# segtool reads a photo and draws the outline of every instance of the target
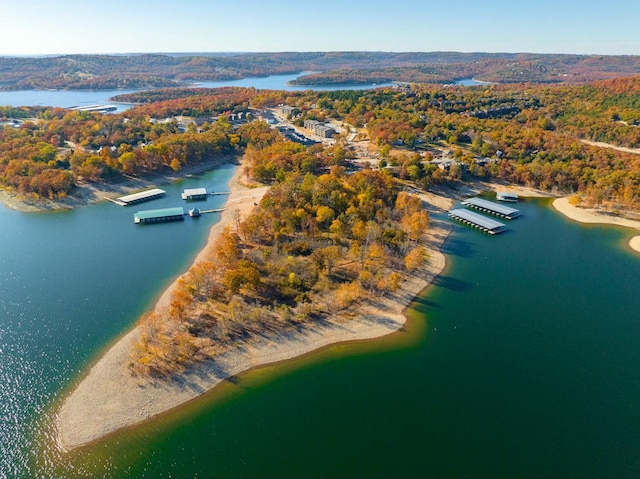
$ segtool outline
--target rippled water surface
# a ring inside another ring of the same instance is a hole
[[[168,192],[165,198],[126,208],[105,202],[71,211],[25,214],[0,207],[0,477],[30,477],[35,441],[41,431],[48,431],[47,408],[104,347],[129,328],[174,276],[183,271],[204,243],[210,227],[218,218],[218,214],[205,215],[197,220],[188,218],[183,222],[141,226],[133,224],[133,214],[136,210],[185,205],[178,195],[183,188],[203,186],[223,192],[234,167],[226,167],[211,173],[163,188]],[[212,208],[218,207],[225,201],[225,196],[214,196],[205,203]]]
[[[509,231],[494,238],[458,225],[445,246],[449,268],[415,304],[407,330],[379,342],[343,345],[298,361],[246,374],[181,409],[68,455],[59,455],[51,440],[49,408],[105,346],[131,325],[177,272],[184,270],[203,242],[213,218],[137,228],[131,221],[132,210],[105,203],[66,213],[28,214],[0,210],[0,347],[1,469],[4,476],[109,477],[640,477],[640,364],[637,345],[640,337],[640,257],[625,247],[630,233],[625,229],[569,223],[552,210],[546,200],[528,200],[518,204],[524,216],[508,223]],[[171,190],[174,200],[181,188],[224,183],[232,170],[222,170],[205,181],[189,180]],[[171,198],[153,206],[173,206]]]

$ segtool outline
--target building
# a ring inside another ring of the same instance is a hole
[[[287,105],[278,105],[278,110],[283,116],[288,118],[292,118],[300,113],[300,109],[299,108]]]
[[[322,138],[330,138],[334,136],[337,132],[334,128],[324,123],[320,122],[316,120],[304,120],[304,127],[312,131],[316,135]]]

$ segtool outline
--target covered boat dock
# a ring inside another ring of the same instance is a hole
[[[114,202],[123,206],[126,206],[158,198],[164,196],[166,192],[162,189],[154,188],[155,189],[148,190],[133,194],[117,198]]]
[[[477,209],[481,211],[499,216],[506,219],[512,219],[520,215],[519,210],[512,208],[490,201],[479,198],[469,198],[469,199],[462,201],[462,205]]]
[[[181,196],[183,200],[194,200],[205,199],[208,195],[207,188],[194,188],[192,189],[186,189],[182,192]]]
[[[170,221],[183,220],[185,215],[183,207],[172,207],[174,208],[169,208],[150,210],[139,211],[134,214],[134,222],[137,224],[150,223],[165,222]]]
[[[518,202],[519,198],[517,194],[508,192],[500,191],[502,192],[497,192],[496,197],[497,201],[514,202]]]
[[[506,226],[502,223],[474,212],[461,208],[459,209],[454,209],[449,211],[448,215],[453,218],[463,223],[479,229],[490,234],[497,234],[506,231]]]

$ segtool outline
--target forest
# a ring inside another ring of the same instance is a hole
[[[131,351],[129,367],[135,375],[161,377],[178,372],[195,362],[213,358],[255,335],[282,334],[305,327],[312,327],[326,315],[342,311],[358,301],[397,291],[404,276],[419,268],[427,258],[423,240],[427,232],[429,217],[418,197],[401,191],[401,184],[388,173],[368,169],[348,176],[342,166],[332,165],[328,173],[318,174],[325,162],[312,151],[299,151],[289,157],[285,176],[275,182],[258,207],[232,231],[228,227],[209,251],[207,259],[194,265],[177,283],[167,309],[150,313],[140,318],[141,334]],[[264,159],[281,155],[284,142],[263,148],[266,152],[256,149],[246,159],[250,176]]]
[[[68,55],[38,58],[24,57],[0,57],[0,90],[55,89],[81,89],[152,88],[184,86],[194,82],[230,80],[256,76],[312,72],[293,82],[300,85],[378,83],[392,81],[445,84],[472,77],[486,81],[502,83],[579,83],[640,74],[640,56],[609,56],[509,53],[472,53],[438,52],[424,53],[356,52],[285,52],[281,53],[249,53],[227,54],[205,53],[197,55],[178,54],[102,55]]]
[[[20,119],[23,123],[4,126],[0,131],[0,186],[26,196],[58,198],[71,194],[78,181],[109,182],[118,180],[121,175],[139,175],[166,170],[179,171],[185,164],[212,161],[220,154],[242,154],[255,143],[262,145],[284,141],[277,132],[258,121],[232,126],[227,115],[243,111],[250,119],[259,117],[261,110],[283,104],[297,107],[301,113],[291,121],[301,126],[305,119],[333,119],[349,124],[360,137],[369,140],[371,152],[380,156],[382,166],[389,166],[398,178],[413,180],[423,188],[476,178],[501,180],[547,190],[574,194],[586,204],[605,204],[631,214],[639,210],[640,156],[634,153],[588,145],[587,141],[605,143],[618,148],[640,149],[640,76],[577,85],[555,84],[486,85],[474,87],[416,85],[359,91],[301,92],[258,90],[250,88],[196,89],[174,88],[131,94],[126,97],[141,104],[121,114],[102,114],[54,108],[1,107],[0,119]],[[263,165],[256,176],[268,181],[287,172],[278,162]],[[448,170],[440,169],[429,160],[448,150],[456,163]],[[339,157],[354,157],[354,144],[338,137]],[[200,120],[182,129],[177,119],[184,116]],[[301,145],[292,145],[295,155]]]

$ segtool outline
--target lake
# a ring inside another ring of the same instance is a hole
[[[455,85],[464,86],[474,86],[491,85],[495,83],[477,80],[473,78],[465,78],[467,79],[462,79],[455,82],[454,83]]]
[[[636,477],[640,476],[640,367],[637,344],[640,333],[640,258],[626,247],[629,229],[571,223],[552,210],[548,199],[528,199],[517,204],[523,216],[508,223],[509,232],[493,237],[457,224],[444,247],[448,268],[414,304],[406,330],[377,341],[342,345],[285,364],[248,373],[176,411],[61,458],[51,442],[51,407],[93,361],[149,307],[173,278],[186,269],[204,243],[215,214],[175,223],[141,226],[133,225],[131,208],[102,203],[67,212],[28,214],[0,209],[0,477]],[[232,166],[164,188],[168,197],[148,203],[150,208],[180,205],[179,192],[188,187],[222,188],[233,172]],[[212,207],[223,203],[223,197],[209,198]]]
[[[83,106],[111,104],[109,99],[117,95],[139,91],[134,89],[123,89],[119,90],[36,90],[14,91],[0,91],[0,106],[47,106],[67,108]],[[253,87],[259,89],[268,89],[294,91],[314,90],[318,91],[329,90],[359,90],[377,87],[391,86],[393,83],[360,85],[322,86],[299,86],[289,85],[288,82],[295,79],[304,74],[304,72],[299,74],[276,75],[264,77],[254,77],[228,81],[202,82],[193,85],[199,87],[213,88],[234,86],[243,87]],[[117,108],[116,112],[124,111],[132,106],[127,104],[114,104]]]

